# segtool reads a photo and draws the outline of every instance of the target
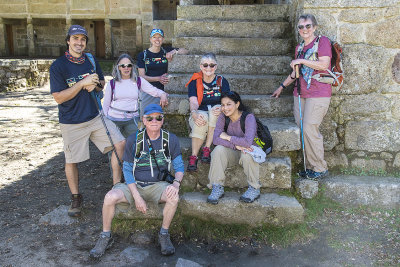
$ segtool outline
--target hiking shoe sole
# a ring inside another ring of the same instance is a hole
[[[102,252],[104,253],[98,254],[94,254],[90,253],[89,256],[92,259],[97,260],[99,259],[104,255],[105,251],[109,249],[113,245],[114,241],[114,239],[111,239],[111,241],[109,243],[106,247],[106,249]]]
[[[239,200],[246,203],[251,203],[260,198],[260,195],[258,195],[254,200],[248,199],[250,198],[245,198],[241,196]]]
[[[215,205],[219,203],[219,199],[225,196],[224,195],[223,193],[220,198],[216,200],[207,198],[207,203],[209,203]]]

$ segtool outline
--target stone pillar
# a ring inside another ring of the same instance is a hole
[[[0,56],[5,56],[7,54],[6,47],[6,39],[5,26],[4,22],[2,18],[0,18]]]
[[[143,46],[142,31],[142,23],[141,19],[136,19],[136,53],[137,53],[143,50]]]
[[[66,26],[65,30],[65,34],[66,36],[69,29],[72,24],[72,19],[69,17],[67,17],[66,20],[66,24],[65,28]]]
[[[108,59],[112,59],[113,57],[112,37],[112,30],[111,23],[110,19],[106,18],[105,20],[104,18],[105,26],[105,58]]]
[[[152,0],[141,0],[141,16],[142,20],[141,22],[142,40],[142,44],[143,48],[145,48],[149,47],[150,43],[149,38],[150,31],[152,30],[153,26],[153,5]]]
[[[32,22],[32,18],[28,17],[27,20],[27,29],[28,47],[28,53],[29,57],[33,57],[37,54],[35,52],[35,48],[34,31]]]
[[[180,0],[179,3],[179,5],[183,6],[186,5],[193,5],[194,4],[194,0]]]

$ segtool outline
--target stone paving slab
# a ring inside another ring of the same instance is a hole
[[[207,52],[212,52],[216,54],[229,55],[247,55],[254,56],[261,55],[259,56],[272,55],[287,55],[293,52],[293,45],[288,39],[268,38],[232,38],[210,37],[175,37],[172,42],[174,47],[186,47],[190,52],[190,54],[203,54]]]
[[[222,5],[207,5],[201,6],[197,5],[177,6],[177,19],[180,20],[184,19],[199,20],[211,19],[214,20],[218,19],[221,20],[266,20],[270,21],[283,20],[287,20],[288,16],[289,5],[275,5],[269,4],[267,5],[230,5],[226,6]]]
[[[325,196],[346,206],[353,206],[364,205],[389,208],[400,208],[400,178],[392,177],[362,176],[346,176],[342,175],[340,176],[333,176],[322,180],[320,186],[324,186],[324,196]]]
[[[227,37],[250,38],[280,38],[290,36],[288,33],[290,29],[288,22],[278,22],[250,21],[252,22],[244,21],[219,21],[215,20],[213,21],[209,20],[205,21],[181,20],[176,20],[174,26],[174,37],[195,37],[199,36],[210,37]]]
[[[290,56],[238,56],[216,55],[218,63],[217,70],[216,72],[224,75],[228,74],[251,75],[283,75],[287,76],[291,70],[289,65],[292,59]],[[169,73],[187,73],[191,74],[200,71],[199,67],[202,54],[197,55],[176,55],[173,60],[169,63],[168,68]]]
[[[213,220],[219,223],[226,224],[247,224],[254,227],[264,224],[271,224],[280,226],[299,223],[303,222],[304,216],[304,209],[294,197],[281,196],[275,193],[261,194],[260,198],[253,203],[243,203],[239,201],[240,194],[233,192],[226,192],[224,197],[220,199],[219,204],[213,205],[206,202],[207,195],[197,192],[190,192],[183,195],[179,204],[182,214],[197,217],[206,220]]]

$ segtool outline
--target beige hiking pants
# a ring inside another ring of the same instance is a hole
[[[248,184],[257,189],[261,188],[260,187],[259,176],[259,164],[254,161],[251,155],[243,153],[240,151],[225,147],[221,145],[217,145],[213,150],[211,154],[211,164],[209,172],[209,180],[211,185],[214,184],[224,185],[225,181],[225,172],[226,168],[234,166],[238,164],[243,165],[244,172],[247,178]]]
[[[319,131],[319,127],[323,119],[326,114],[329,107],[330,101],[330,97],[322,97],[318,98],[301,98],[301,104],[302,108],[304,140],[306,161],[306,167],[315,171],[320,172],[324,171],[328,169],[326,161],[324,160],[324,156],[323,137]],[[300,125],[299,102],[298,97],[294,97],[294,116],[297,124],[300,129]]]

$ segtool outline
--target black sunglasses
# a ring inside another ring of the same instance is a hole
[[[148,116],[145,117],[148,122],[154,121],[152,120],[155,119],[160,122],[161,121],[163,120],[163,116],[161,115],[160,115],[156,117]]]
[[[129,68],[133,67],[133,64],[129,63],[130,64],[120,64],[117,66],[124,68]]]
[[[297,26],[299,30],[304,29],[305,26],[306,29],[310,29],[312,26],[312,24],[308,24],[304,25],[299,25]]]
[[[209,67],[212,68],[213,68],[218,65],[216,64],[211,63],[211,64],[206,63],[201,65],[205,68]]]

